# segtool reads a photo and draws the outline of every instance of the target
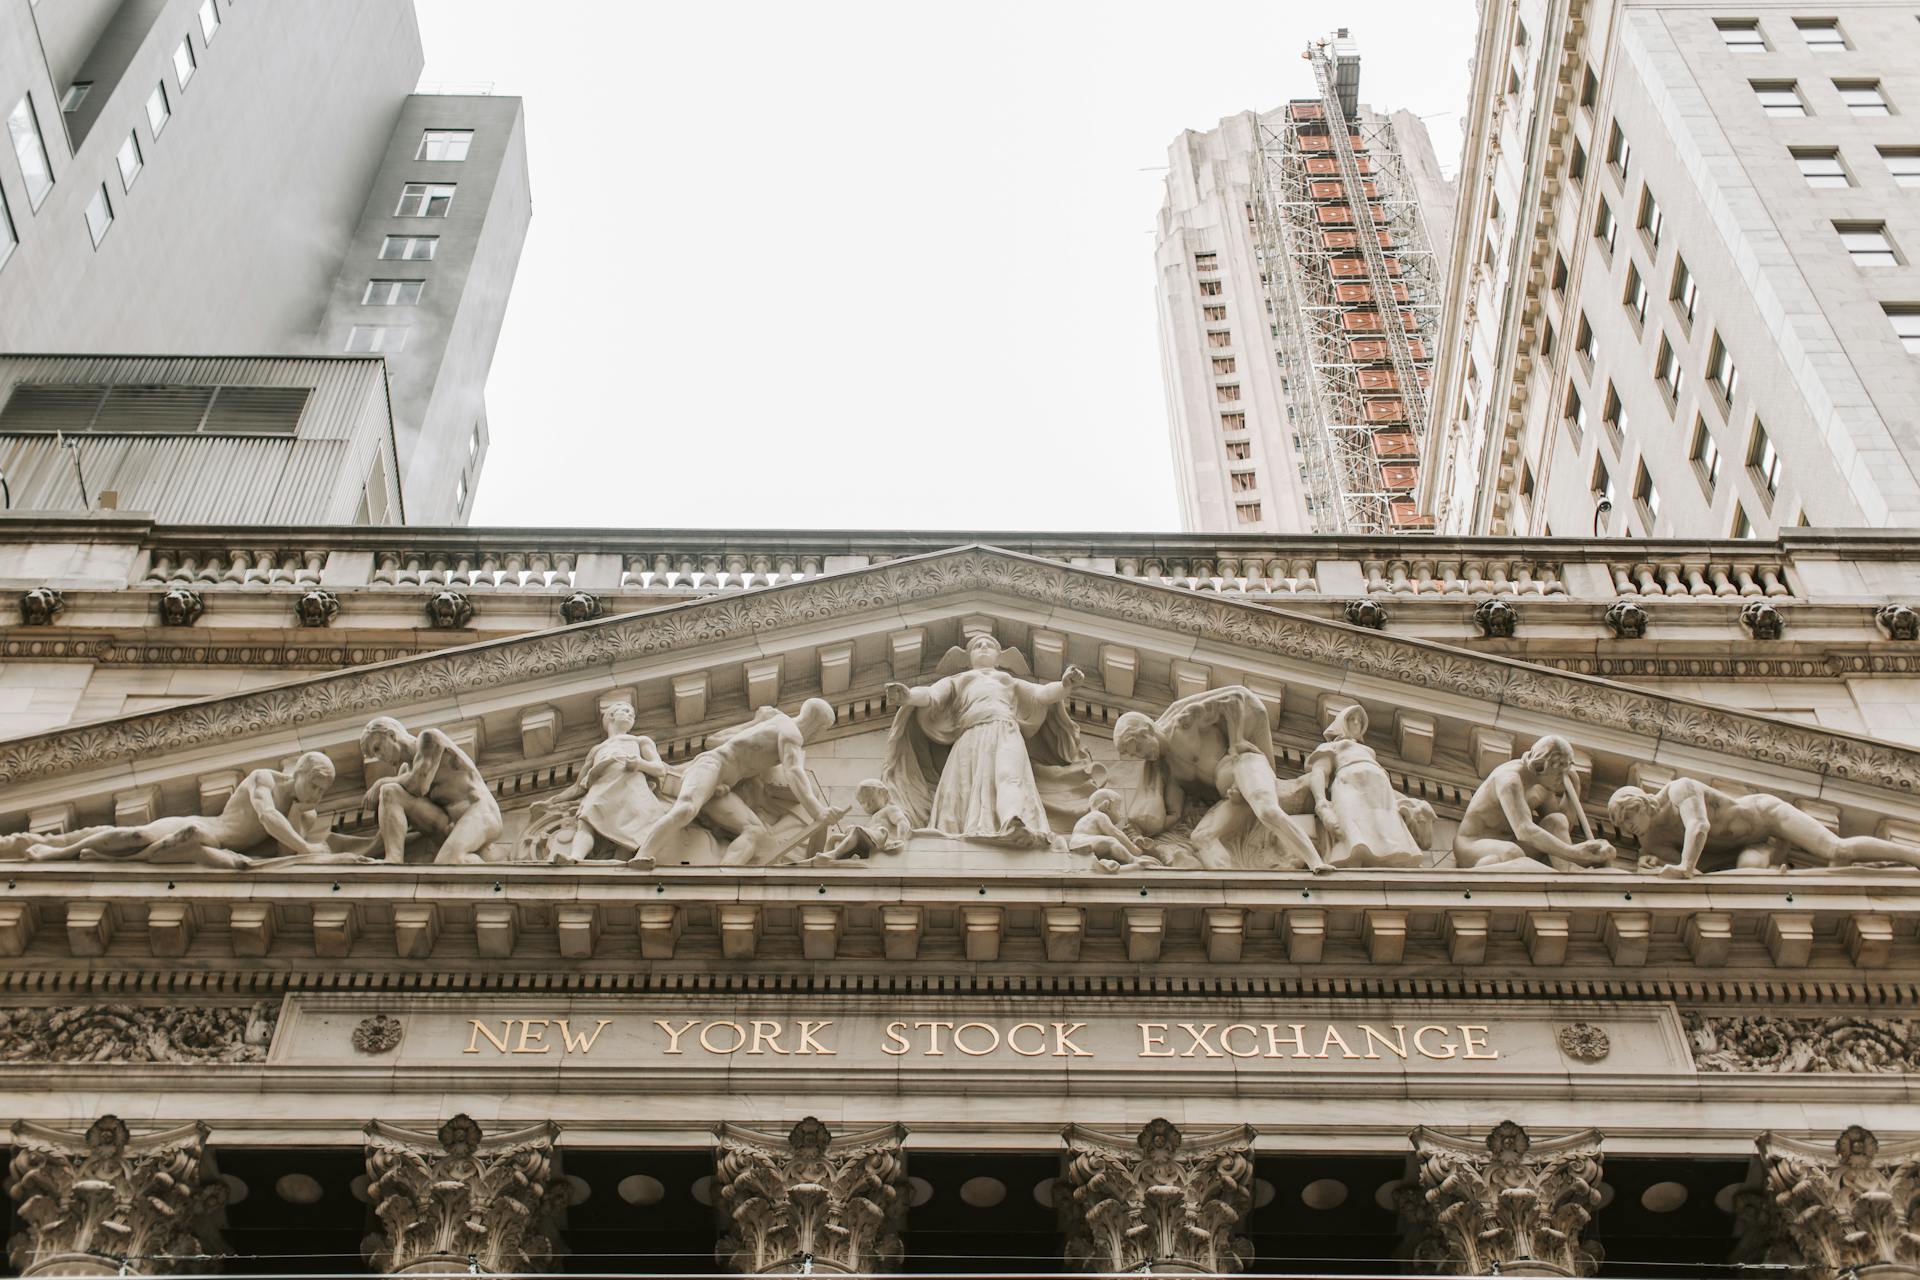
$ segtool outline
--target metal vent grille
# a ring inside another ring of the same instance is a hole
[[[122,386],[111,387],[92,428],[95,433],[164,434],[186,434],[198,431],[214,396],[215,388],[188,386]]]
[[[216,386],[175,384],[135,385],[80,385],[20,384],[0,410],[0,434],[189,435],[294,435],[312,389],[307,387]]]
[[[305,387],[221,387],[206,415],[203,431],[210,434],[248,435],[271,434],[291,435],[295,433],[311,390]]]
[[[89,429],[109,388],[104,386],[44,385],[23,384],[17,386],[0,412],[0,432],[21,433],[81,432]]]

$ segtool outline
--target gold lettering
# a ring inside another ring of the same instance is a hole
[[[1464,1059],[1498,1059],[1499,1054],[1497,1050],[1485,1053],[1474,1052],[1478,1049],[1485,1049],[1489,1047],[1485,1040],[1490,1028],[1485,1025],[1474,1024],[1459,1026],[1466,1049]],[[1481,1038],[1476,1041],[1472,1032],[1482,1032]]]
[[[1376,1040],[1380,1046],[1394,1053],[1402,1059],[1406,1059],[1408,1055],[1405,1024],[1392,1024],[1397,1036],[1397,1040],[1390,1040],[1383,1036],[1371,1024],[1360,1024],[1366,1039],[1367,1052],[1364,1056],[1369,1059],[1378,1059],[1381,1055],[1372,1048]]]
[[[598,1036],[612,1020],[600,1019],[591,1033],[583,1033],[576,1038],[571,1032],[568,1019],[555,1019],[554,1023],[561,1031],[565,1052],[586,1054],[593,1048]]]
[[[730,1021],[716,1021],[707,1023],[702,1029],[699,1035],[699,1043],[704,1050],[712,1054],[728,1055],[738,1051],[746,1042],[748,1037],[745,1029],[738,1023]],[[722,1048],[709,1043],[709,1035],[716,1027],[727,1027],[734,1031],[737,1038],[734,1044],[728,1047]]]
[[[953,1032],[954,1047],[967,1056],[986,1056],[998,1049],[1000,1042],[1000,1036],[996,1028],[988,1024],[980,1022],[970,1022],[958,1025]],[[963,1033],[976,1028],[986,1031],[991,1038],[986,1047],[977,1049],[967,1047],[963,1041]]]
[[[1175,1051],[1169,1047],[1165,1047],[1164,1035],[1171,1024],[1142,1022],[1137,1024],[1142,1036],[1142,1046],[1138,1057],[1166,1057],[1175,1056]]]
[[[1180,1028],[1188,1034],[1193,1043],[1179,1056],[1192,1057],[1202,1049],[1205,1057],[1219,1057],[1225,1055],[1208,1043],[1206,1038],[1215,1028],[1217,1024],[1207,1023],[1197,1030],[1193,1024],[1179,1024]]]
[[[1051,1024],[1055,1033],[1055,1048],[1051,1056],[1062,1057],[1090,1057],[1095,1056],[1092,1052],[1084,1050],[1072,1041],[1072,1036],[1086,1029],[1088,1024],[1081,1022],[1055,1022]]]
[[[462,1053],[478,1053],[477,1043],[479,1036],[484,1036],[501,1053],[508,1053],[513,1023],[512,1019],[504,1020],[502,1035],[497,1039],[480,1019],[469,1019],[472,1028],[469,1044]]]
[[[1024,1022],[1013,1025],[1006,1035],[1007,1046],[1015,1053],[1021,1056],[1043,1056],[1046,1052],[1045,1028],[1041,1023],[1031,1022]],[[1041,1046],[1031,1051],[1019,1048],[1016,1038],[1018,1031],[1031,1028],[1042,1034]]]
[[[763,1042],[770,1047],[774,1053],[784,1055],[789,1052],[779,1044],[779,1037],[785,1029],[780,1021],[753,1020],[750,1024],[752,1032],[752,1046],[746,1051],[750,1054],[764,1054],[767,1050],[762,1047]],[[763,1030],[771,1027],[771,1031]]]
[[[544,1054],[551,1051],[552,1046],[544,1043],[544,1030],[551,1022],[547,1019],[520,1019],[522,1029],[516,1046],[512,1053]],[[532,1032],[536,1023],[543,1030],[537,1033]],[[533,1044],[542,1044],[539,1048],[528,1047]]]
[[[1439,1053],[1427,1047],[1425,1037],[1428,1032],[1438,1032],[1444,1036],[1449,1029],[1444,1025],[1430,1024],[1419,1028],[1414,1034],[1414,1044],[1417,1051],[1427,1058],[1443,1060],[1453,1058],[1458,1052],[1457,1047],[1449,1041],[1443,1041],[1442,1045],[1446,1049],[1446,1053]]]
[[[837,1051],[825,1046],[814,1039],[815,1031],[823,1031],[833,1024],[832,1020],[816,1021],[802,1019],[799,1024],[800,1045],[792,1052],[799,1054],[813,1054],[829,1056],[837,1056]]]
[[[896,1021],[889,1024],[886,1029],[888,1043],[882,1046],[883,1052],[893,1056],[901,1056],[909,1052],[912,1043],[902,1033],[907,1024],[903,1021]]]
[[[1298,1058],[1312,1057],[1305,1051],[1304,1044],[1305,1024],[1288,1024],[1292,1035],[1283,1037],[1278,1032],[1279,1024],[1263,1024],[1266,1033],[1267,1043],[1266,1057],[1272,1058],[1285,1056],[1280,1051],[1280,1045],[1283,1040],[1290,1041],[1294,1050],[1291,1056]]]
[[[1227,1054],[1236,1058],[1250,1058],[1259,1056],[1258,1033],[1256,1028],[1248,1024],[1231,1024],[1220,1032],[1220,1044]],[[1243,1053],[1234,1050],[1230,1038],[1233,1032],[1245,1030],[1254,1040],[1254,1046]]]
[[[1344,1058],[1356,1059],[1361,1056],[1353,1051],[1344,1038],[1332,1024],[1328,1024],[1320,1052],[1315,1056],[1322,1059],[1330,1057],[1328,1050],[1329,1045],[1338,1042]]]
[[[677,1029],[671,1026],[668,1020],[656,1019],[654,1023],[669,1035],[669,1046],[663,1053],[675,1055],[681,1054],[683,1050],[679,1047],[679,1042],[682,1036],[698,1024],[698,1020],[689,1019]]]
[[[941,1046],[940,1030],[951,1029],[954,1024],[949,1021],[918,1021],[913,1024],[917,1028],[931,1028],[930,1047],[923,1051],[923,1056],[945,1056],[945,1051]]]

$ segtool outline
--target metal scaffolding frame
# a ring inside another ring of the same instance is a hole
[[[1358,59],[1344,40],[1314,42],[1307,51],[1321,97],[1297,100],[1260,122],[1251,219],[1275,351],[1302,453],[1315,532],[1386,533],[1432,529],[1413,496],[1427,451],[1428,402],[1440,284],[1411,179],[1389,120],[1356,107]]]

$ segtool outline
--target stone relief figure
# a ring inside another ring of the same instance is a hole
[[[552,797],[530,805],[530,815],[543,829],[541,842],[554,862],[579,863],[595,857],[631,856],[640,848],[653,824],[666,814],[670,805],[655,792],[655,780],[665,780],[670,772],[651,739],[631,733],[636,719],[633,703],[623,699],[607,703],[600,716],[606,737],[589,752],[574,783]]]
[[[817,837],[846,814],[846,808],[833,809],[806,766],[805,744],[835,722],[833,705],[820,698],[808,698],[794,717],[772,707],[761,707],[752,721],[715,732],[708,740],[711,746],[683,768],[675,801],[652,827],[629,865],[650,870],[672,839],[697,819],[733,837],[723,856],[723,866],[766,865]]]
[[[1762,794],[1734,797],[1691,778],[1678,778],[1651,794],[1633,785],[1617,789],[1608,803],[1609,816],[1621,829],[1639,838],[1643,866],[1653,862],[1662,877],[1681,878],[1724,869],[1788,868],[1790,855],[1796,850],[1829,867],[1891,863],[1920,869],[1920,850],[1869,836],[1840,837],[1810,816],[1778,797]]]
[[[1068,844],[1070,852],[1089,854],[1094,858],[1096,869],[1113,871],[1129,865],[1160,865],[1150,856],[1151,841],[1131,835],[1116,817],[1120,813],[1123,798],[1119,792],[1109,788],[1100,788],[1089,798],[1089,811],[1075,825]]]
[[[372,842],[327,834],[313,807],[335,780],[335,769],[327,755],[313,750],[298,757],[290,771],[262,768],[249,773],[232,792],[219,815],[163,817],[135,827],[99,826],[53,836],[25,833],[0,840],[0,860],[57,861],[99,860],[240,869],[301,864],[365,862]],[[278,856],[257,854],[263,847],[280,850]]]
[[[1307,759],[1305,777],[1314,798],[1314,810],[1328,839],[1328,859],[1334,867],[1418,867],[1425,861],[1425,848],[1431,840],[1435,815],[1427,801],[1398,794],[1375,752],[1363,742],[1369,724],[1366,710],[1356,704],[1335,713],[1323,735],[1325,740]]]
[[[1230,686],[1177,699],[1157,720],[1138,712],[1128,712],[1115,723],[1114,742],[1120,755],[1142,761],[1141,783],[1128,816],[1131,825],[1153,839],[1153,860],[1166,866],[1195,865],[1209,869],[1284,869],[1304,867],[1318,874],[1333,869],[1289,819],[1288,813],[1305,812],[1312,802],[1310,784],[1302,778],[1280,783],[1274,770],[1271,730],[1265,704],[1249,688]],[[1188,835],[1175,832],[1190,800],[1207,807]]]
[[[1590,837],[1575,843],[1571,834],[1576,821],[1585,828],[1585,816],[1573,792],[1571,777],[1575,761],[1571,744],[1564,737],[1550,735],[1540,738],[1524,755],[1496,766],[1475,791],[1458,826],[1454,846],[1456,864],[1463,869],[1495,869],[1512,872],[1601,868],[1611,865],[1615,853],[1610,842]]]
[[[366,805],[377,814],[380,839],[387,863],[403,863],[409,830],[441,838],[434,861],[437,865],[483,862],[482,851],[503,833],[501,808],[473,760],[441,730],[429,728],[416,737],[393,717],[381,716],[370,721],[360,737],[362,755],[400,768],[398,774],[376,781],[366,792]]]
[[[883,782],[877,779],[867,779],[856,785],[855,798],[868,816],[861,820],[840,822],[829,833],[826,847],[813,860],[820,864],[863,859],[875,853],[898,853],[905,845],[912,831],[911,818]]]
[[[988,634],[977,634],[944,658],[935,684],[916,688],[889,682],[886,695],[901,706],[889,735],[885,780],[918,825],[942,834],[1026,847],[1044,847],[1054,842],[1050,809],[1064,824],[1081,814],[1102,773],[1085,748],[1067,712],[1066,698],[1083,677],[1079,667],[1067,666],[1061,680],[1041,685],[1017,676],[1025,673],[1025,660]]]

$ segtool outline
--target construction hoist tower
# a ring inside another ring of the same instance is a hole
[[[1414,495],[1426,448],[1434,331],[1438,318],[1438,274],[1411,177],[1389,120],[1358,104],[1359,56],[1345,29],[1307,49],[1319,92],[1318,99],[1297,99],[1262,120],[1251,216],[1275,350],[1298,433],[1316,532],[1362,533],[1430,530],[1431,517],[1420,514]]]

